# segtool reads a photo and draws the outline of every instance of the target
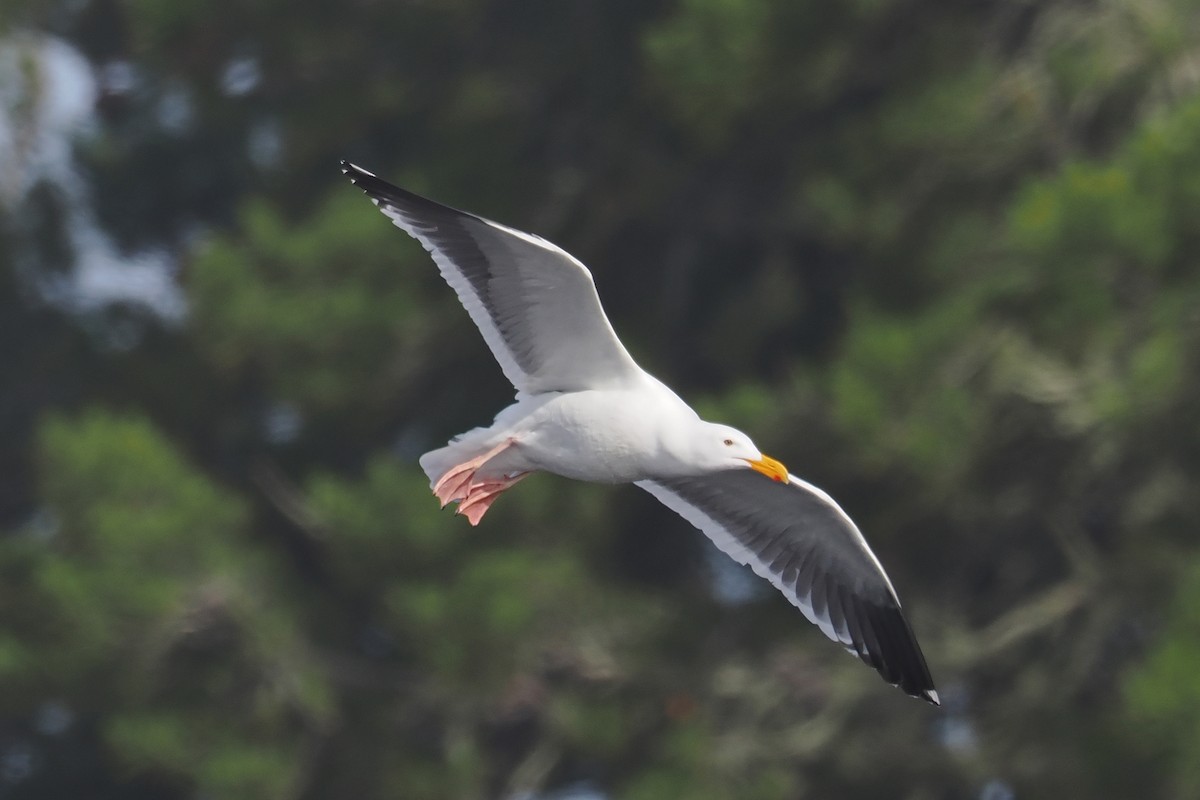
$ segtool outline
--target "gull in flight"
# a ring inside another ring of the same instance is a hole
[[[910,695],[940,704],[932,678],[891,582],[855,524],[827,493],[789,473],[782,463],[763,454],[744,432],[701,419],[676,393],[637,365],[616,335],[603,310],[590,272],[582,263],[548,240],[434,202],[395,186],[344,160],[341,169],[394,224],[422,244],[458,297],[516,391],[516,401],[498,414],[491,426],[471,430],[419,459],[437,498],[476,525],[499,496],[532,472],[542,471],[584,481],[636,484],[706,534],[725,553],[768,581],[824,633]]]

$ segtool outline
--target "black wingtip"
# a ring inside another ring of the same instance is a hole
[[[342,171],[349,179],[352,184],[364,192],[377,206],[386,203],[390,205],[401,206],[414,201],[427,203],[431,202],[400,188],[381,179],[373,173],[344,159],[340,163]]]
[[[482,220],[478,216],[434,201],[385,181],[373,173],[342,158],[340,162],[341,171],[348,177],[352,184],[360,189],[378,206],[388,206],[418,212],[425,217],[445,215]]]
[[[374,174],[342,158],[340,161],[341,172],[349,177],[352,183],[357,185],[360,180],[365,177],[375,178]]]
[[[882,606],[868,606],[866,615],[870,623],[873,637],[879,644],[878,658],[863,658],[866,662],[876,667],[886,681],[895,685],[910,696],[924,700],[934,705],[940,705],[940,700],[923,654],[906,618],[898,605],[890,604]]]

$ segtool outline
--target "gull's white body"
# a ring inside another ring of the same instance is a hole
[[[431,481],[435,481],[449,468],[511,439],[514,446],[487,463],[479,477],[491,477],[520,472],[544,471],[578,480],[609,483],[633,482],[648,477],[645,442],[654,442],[659,435],[643,405],[636,409],[627,403],[631,397],[644,402],[647,397],[635,389],[597,389],[523,397],[500,413],[492,426],[468,432],[444,448],[430,452],[421,458],[421,464]],[[654,401],[667,405],[680,400],[655,395]],[[577,455],[587,451],[590,457],[582,461]],[[606,435],[596,435],[602,429]]]
[[[630,483],[657,477],[673,477],[702,473],[706,465],[694,448],[694,432],[710,426],[671,390],[648,374],[631,386],[525,396],[499,414],[492,426],[470,431],[443,448],[427,453],[419,462],[433,483],[449,468],[511,439],[513,446],[489,461],[479,474],[482,479],[520,472],[543,471],[578,480],[605,483]],[[754,460],[762,454],[745,446],[737,451]],[[718,459],[739,457],[732,452],[717,453]],[[587,453],[589,458],[581,459],[579,453]]]
[[[938,703],[936,690],[890,581],[855,524],[826,493],[788,473],[782,464],[766,456],[739,430],[702,420],[679,396],[636,364],[617,337],[601,307],[590,272],[567,252],[544,239],[429,201],[343,161],[343,169],[387,217],[425,247],[479,329],[517,394],[516,401],[498,415],[491,426],[472,430],[419,459],[437,497],[477,524],[497,497],[529,473],[542,471],[584,481],[637,484],[704,532],[723,551],[773,584],[819,628],[910,694]]]

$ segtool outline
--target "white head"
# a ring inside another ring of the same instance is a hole
[[[729,426],[714,423],[702,422],[693,442],[692,457],[696,465],[706,471],[713,471],[738,468],[751,468],[777,481],[786,482],[789,474],[783,464],[763,454],[747,435]]]

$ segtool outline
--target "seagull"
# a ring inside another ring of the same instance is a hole
[[[470,430],[418,459],[438,500],[477,525],[498,497],[528,475],[540,471],[584,481],[636,484],[707,535],[720,550],[772,584],[821,631],[910,695],[940,705],[928,667],[888,576],[855,524],[827,493],[788,472],[782,463],[762,453],[744,432],[704,420],[671,389],[639,367],[618,338],[602,308],[591,273],[579,260],[545,239],[433,201],[393,185],[344,160],[341,169],[393,223],[422,245],[471,317],[516,393],[515,402],[500,412],[490,426]]]

